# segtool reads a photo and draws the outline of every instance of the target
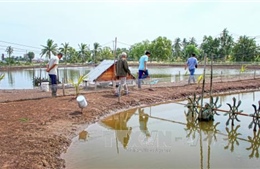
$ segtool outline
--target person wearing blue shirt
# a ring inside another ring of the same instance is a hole
[[[188,59],[185,66],[185,71],[187,68],[188,67],[190,74],[188,81],[188,84],[190,84],[191,80],[195,83],[195,76],[194,78],[195,69],[197,68],[198,62],[196,58],[196,55],[193,53],[191,57],[189,58]]]
[[[147,66],[148,58],[149,58],[151,53],[148,50],[147,52],[146,50],[145,55],[141,56],[139,60],[139,66],[138,70],[139,68],[138,75],[138,88],[141,88],[141,80],[148,77],[149,75]]]

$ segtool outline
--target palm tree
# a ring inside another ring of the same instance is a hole
[[[192,37],[189,42],[189,45],[194,45],[196,48],[198,46],[196,42],[196,39],[193,37]]]
[[[93,59],[94,63],[96,63],[97,53],[100,51],[101,47],[99,43],[96,42],[92,45],[94,46],[93,55],[94,58]]]
[[[41,56],[46,55],[46,57],[50,58],[49,59],[51,58],[51,54],[56,55],[57,53],[57,44],[55,43],[54,42],[52,39],[48,39],[47,41],[47,45],[46,46],[42,45],[43,49],[41,51]]]
[[[250,61],[254,61],[254,59],[258,52],[257,50],[258,50],[256,42],[254,38],[250,38],[246,36],[240,36],[237,43],[236,42],[233,48],[232,53],[235,61],[245,61],[249,62]]]
[[[183,51],[185,48],[188,44],[188,42],[186,38],[184,38],[182,42]]]
[[[83,64],[85,60],[86,62],[86,59],[88,48],[87,44],[82,43],[78,45],[79,47],[79,52],[78,52],[81,58]]]
[[[35,56],[34,52],[28,52],[27,55],[31,64],[32,60]]]
[[[234,41],[232,36],[230,35],[229,34],[228,30],[225,28],[222,33],[220,39],[220,57],[224,59],[225,60],[226,60],[228,55],[230,55],[233,47]]]
[[[114,59],[113,51],[112,51],[110,47],[104,47],[100,52],[101,58],[104,59]]]
[[[8,54],[10,60],[11,55],[13,52],[13,48],[10,46],[9,45],[6,49],[7,54]]]
[[[62,47],[58,49],[64,54],[65,61],[67,61],[67,57],[69,50],[69,43],[62,43],[62,45],[61,43]]]
[[[9,65],[10,67],[11,59],[12,58],[10,58],[13,52],[13,48],[10,46],[9,45],[6,49],[6,51],[9,57],[8,60]]]
[[[181,53],[181,48],[182,44],[181,43],[181,39],[180,38],[176,38],[173,45],[174,55],[176,57],[180,57]]]

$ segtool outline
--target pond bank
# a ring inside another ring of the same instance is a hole
[[[84,109],[82,115],[79,109],[73,93],[67,93],[67,96],[62,96],[55,98],[51,98],[49,93],[39,92],[39,90],[28,90],[6,91],[0,90],[1,99],[8,98],[9,101],[2,100],[0,104],[1,109],[0,118],[1,123],[0,136],[0,168],[6,169],[45,168],[65,168],[65,161],[60,158],[60,154],[66,151],[71,142],[71,139],[74,137],[89,124],[96,122],[103,116],[118,112],[127,109],[142,106],[163,103],[180,100],[186,98],[194,93],[201,94],[201,88],[197,88],[197,85],[177,85],[168,84],[168,86],[154,87],[151,91],[147,86],[140,90],[134,88],[130,90],[131,92],[129,96],[123,96],[118,104],[118,98],[114,96],[112,90],[108,89],[100,91],[85,91],[82,93],[87,99],[88,103],[88,107]],[[247,79],[213,84],[213,90],[214,94],[231,93],[241,91],[257,91],[260,87],[260,79]],[[209,90],[209,84],[207,84],[205,90],[208,94]]]

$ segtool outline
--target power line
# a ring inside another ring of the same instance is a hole
[[[123,44],[128,46],[132,46],[133,45],[129,44],[123,42],[117,41],[118,43]]]
[[[101,45],[102,46],[104,46],[108,44],[113,43],[113,41],[108,41],[110,42],[107,42]]]
[[[27,49],[25,49],[14,47],[11,46],[14,50],[15,48],[15,51],[19,50],[26,51],[24,52],[30,51],[38,53],[42,52],[40,51],[33,50]],[[1,45],[0,43],[1,48],[2,47],[7,47],[5,48],[9,47],[9,46]]]
[[[30,46],[16,43],[9,42],[0,40],[0,42],[6,43],[9,44],[17,45],[27,47],[38,49],[40,49],[42,48]]]

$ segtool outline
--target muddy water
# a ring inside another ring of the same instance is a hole
[[[199,168],[259,168],[259,156],[260,132],[254,133],[252,129],[248,129],[248,125],[252,121],[252,117],[240,116],[238,118],[241,122],[235,121],[235,126],[226,126],[227,116],[223,116],[224,112],[219,112],[220,116],[215,116],[215,121],[210,123],[194,123],[192,117],[186,118],[184,114],[187,110],[184,106],[178,103],[171,103],[130,110],[109,116],[90,126],[73,139],[73,143],[62,157],[66,160],[66,169],[72,169],[99,168]],[[256,104],[260,98],[260,92],[254,92],[252,93],[244,93],[220,97],[221,109],[229,110],[227,103],[232,103],[233,97],[243,101],[239,109],[250,115],[254,111],[252,104]]]

